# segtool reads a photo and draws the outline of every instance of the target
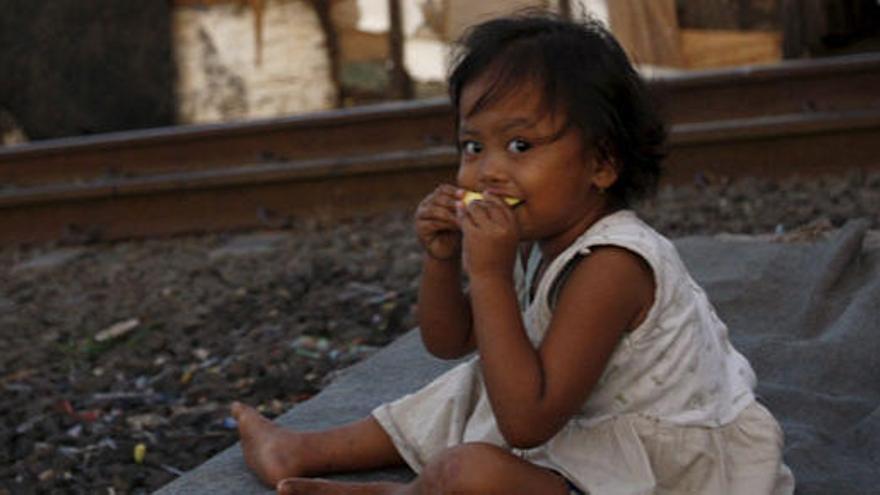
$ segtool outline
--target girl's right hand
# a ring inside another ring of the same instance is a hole
[[[458,259],[461,255],[461,245],[462,235],[456,213],[456,204],[460,199],[461,194],[458,188],[448,184],[444,184],[439,186],[421,201],[416,211],[415,218],[416,233],[422,246],[431,257],[438,260]]]

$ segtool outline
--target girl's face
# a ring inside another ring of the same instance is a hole
[[[616,172],[611,165],[596,160],[593,153],[585,150],[581,132],[572,125],[563,130],[566,116],[561,112],[550,113],[542,105],[541,94],[534,85],[528,84],[513,89],[476,112],[472,112],[473,107],[490,86],[493,79],[483,76],[466,85],[461,93],[459,113],[461,117],[458,136],[461,152],[457,181],[461,188],[518,198],[524,201],[514,209],[522,240],[539,240],[544,253],[554,255],[577,238],[586,228],[605,213],[608,201],[598,190],[608,188],[617,178]]]

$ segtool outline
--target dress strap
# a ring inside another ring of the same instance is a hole
[[[527,296],[527,301],[530,305],[534,301],[534,297],[537,292],[537,288],[535,284],[535,280],[543,258],[539,249],[534,242],[529,248],[528,258],[527,259],[524,279]]]

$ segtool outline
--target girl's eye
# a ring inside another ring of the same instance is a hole
[[[462,143],[462,149],[465,154],[479,154],[482,150],[482,145],[476,141],[468,140]]]
[[[515,153],[522,153],[528,151],[532,146],[530,143],[521,139],[513,139],[508,143],[507,147],[508,151]]]

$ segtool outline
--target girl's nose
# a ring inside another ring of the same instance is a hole
[[[496,183],[504,180],[505,175],[504,158],[494,153],[484,153],[479,161],[478,176],[480,182],[485,183]]]

